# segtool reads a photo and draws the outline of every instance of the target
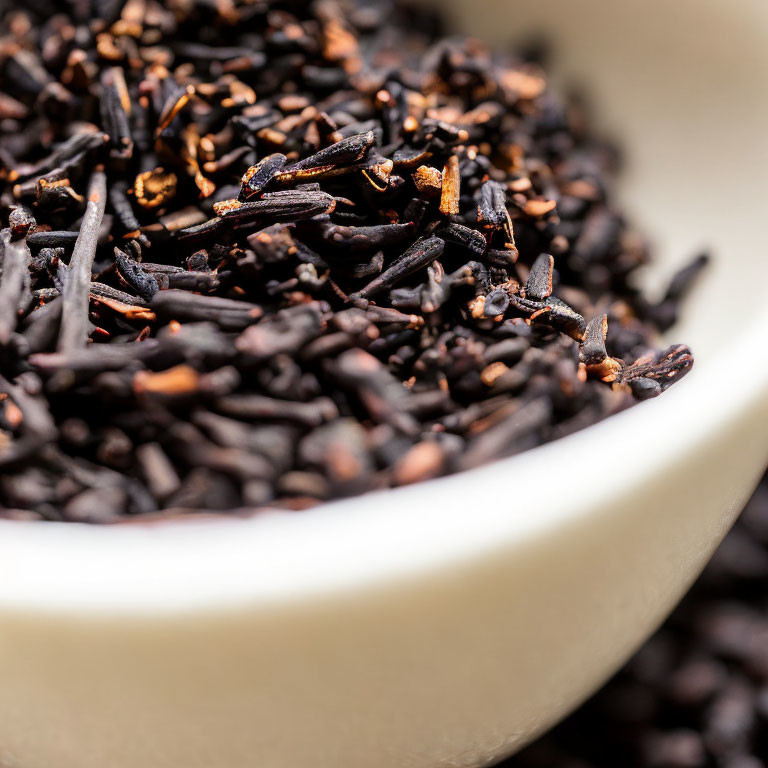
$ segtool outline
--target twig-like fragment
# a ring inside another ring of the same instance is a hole
[[[66,352],[44,353],[32,355],[29,360],[38,370],[49,373],[63,370],[78,373],[98,373],[104,371],[116,371],[135,364],[156,354],[160,346],[156,339],[149,339],[137,344],[100,344]]]
[[[154,276],[145,270],[141,264],[119,248],[114,247],[115,261],[120,274],[131,287],[145,300],[150,300],[155,293],[159,290],[158,282]]]
[[[329,224],[323,228],[322,235],[323,241],[339,249],[348,250],[352,252],[374,252],[382,248],[396,245],[412,236],[414,229],[413,223],[399,223],[367,226],[345,226]]]
[[[149,305],[158,315],[169,320],[183,321],[187,320],[202,321],[212,321],[224,329],[239,330],[251,325],[263,315],[263,310],[259,305],[224,298],[200,295],[177,289],[158,291],[152,298]]]
[[[619,375],[618,380],[629,385],[634,395],[639,399],[646,399],[657,396],[690,371],[693,364],[693,357],[688,347],[684,345],[673,345],[656,354],[652,353],[636,361],[622,370]]]
[[[11,239],[11,230],[7,229],[0,232],[0,255],[2,259],[2,272],[0,276],[0,346],[7,345],[17,325],[19,312],[31,299],[29,267],[31,258],[30,250],[24,239],[15,240]]]
[[[320,191],[287,190],[264,194],[261,199],[243,203],[235,199],[227,200],[214,204],[214,211],[226,223],[240,224],[256,220],[273,221],[292,221],[332,212],[336,205],[335,199],[327,193]]]
[[[506,193],[504,187],[496,181],[488,180],[483,183],[480,192],[480,201],[478,205],[478,222],[485,227],[492,229],[504,229],[510,241],[514,243],[512,223],[506,204]]]
[[[103,168],[97,168],[92,174],[88,189],[86,210],[81,227],[66,273],[66,278],[62,287],[63,305],[58,350],[65,353],[73,351],[86,344],[89,334],[88,305],[92,266],[95,257],[99,232],[106,205],[106,178]]]
[[[250,394],[236,395],[232,394],[219,399],[214,402],[214,408],[221,413],[245,419],[259,421],[271,421],[296,423],[309,427],[315,427],[338,416],[338,409],[330,398],[322,398],[312,402],[297,402]]]
[[[547,298],[552,294],[553,284],[554,258],[549,254],[542,253],[538,256],[533,265],[526,284],[526,295],[528,298],[541,300]]]
[[[458,246],[468,251],[475,258],[482,257],[485,252],[487,245],[487,240],[482,233],[471,228],[455,222],[450,222],[447,224],[437,229],[434,233],[441,238],[447,243]]]
[[[439,258],[443,251],[445,244],[443,240],[438,237],[433,236],[428,238],[422,238],[415,243],[388,268],[360,291],[351,295],[351,299],[368,298],[396,284],[406,276],[426,266]]]
[[[439,208],[440,212],[446,215],[455,215],[459,213],[460,175],[458,156],[452,155],[448,160],[443,170],[443,178],[441,196]]]
[[[41,248],[71,247],[76,243],[80,233],[63,230],[53,231],[44,231],[34,232],[28,235],[27,242],[30,247]]]
[[[242,179],[240,192],[238,196],[238,201],[245,202],[251,198],[261,193],[278,172],[285,167],[287,160],[286,156],[280,153],[275,153],[264,158],[258,163],[247,170]]]
[[[103,122],[109,136],[114,157],[123,160],[129,160],[133,153],[133,143],[130,131],[129,118],[131,110],[131,101],[128,92],[124,74],[122,69],[118,67],[113,67],[104,71],[101,79],[102,87],[101,109]]]
[[[150,242],[146,235],[141,231],[141,226],[134,212],[129,198],[127,193],[128,189],[128,185],[126,181],[119,181],[112,183],[109,189],[109,199],[111,208],[115,213],[125,231],[123,234],[123,239],[135,239],[140,243],[142,247],[148,247]]]
[[[375,138],[373,131],[368,131],[361,134],[354,135],[343,139],[298,162],[291,166],[291,170],[301,170],[329,166],[347,165],[361,159],[373,145]]]

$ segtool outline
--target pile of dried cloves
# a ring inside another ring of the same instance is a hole
[[[682,293],[707,259],[701,257],[675,278],[661,302],[649,302],[632,286],[633,272],[647,261],[647,249],[612,204],[608,183],[616,153],[586,132],[583,110],[552,95],[539,64],[490,52],[476,40],[442,36],[438,17],[383,0],[379,2],[236,0],[70,0],[30,0],[2,16],[0,47],[0,201],[5,228],[0,232],[0,504],[4,516],[99,522],[175,509],[304,508],[324,500],[412,482],[479,465],[585,427],[639,399],[656,396],[690,369],[693,357],[684,345],[656,351],[653,334],[672,325]]]

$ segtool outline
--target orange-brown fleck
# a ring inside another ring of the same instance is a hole
[[[329,470],[333,477],[338,482],[348,482],[358,477],[362,471],[362,466],[360,460],[348,449],[344,447],[336,445],[331,445],[328,450],[328,462]]]
[[[395,466],[393,474],[394,482],[398,485],[404,485],[435,477],[442,472],[444,464],[444,457],[440,446],[434,441],[426,440],[412,446],[402,457]]]
[[[562,189],[562,193],[568,195],[591,201],[595,201],[600,199],[600,191],[596,185],[582,179],[579,179],[568,182]]]
[[[508,371],[509,367],[502,362],[495,362],[487,366],[481,373],[481,380],[484,385],[488,387],[492,387],[498,378]]]
[[[125,303],[113,298],[91,295],[91,299],[94,303],[103,305],[122,315],[129,320],[139,320],[154,321],[156,317],[155,313],[145,307]]]
[[[526,176],[515,180],[509,183],[509,189],[513,192],[518,193],[522,193],[527,191],[532,188],[532,183],[530,178]]]
[[[256,135],[261,140],[274,145],[280,146],[284,145],[287,140],[287,136],[283,133],[268,127],[259,130]]]
[[[199,386],[200,374],[192,366],[181,364],[160,372],[140,371],[134,375],[133,388],[137,394],[148,393],[174,395],[181,395],[195,392]]]
[[[116,37],[124,36],[136,38],[140,38],[143,32],[143,28],[139,22],[126,21],[125,19],[120,19],[113,24],[110,30],[111,33]]]
[[[471,315],[474,319],[481,319],[484,317],[485,297],[481,295],[477,297],[469,302],[469,307]]]
[[[195,87],[191,84],[186,86],[184,91],[177,100],[167,112],[167,114],[162,115],[156,130],[156,135],[159,135],[172,121],[186,105],[195,93]]]
[[[459,213],[460,176],[458,157],[452,154],[444,168],[441,196],[439,211],[445,215],[455,215]]]
[[[49,181],[42,177],[37,180],[37,186],[41,189],[52,188],[65,187],[70,185],[70,180],[66,177],[61,179],[57,179]]]
[[[17,429],[23,422],[23,415],[21,411],[18,407],[12,400],[9,399],[5,401],[5,418],[9,426],[13,429]]]
[[[215,4],[217,12],[222,19],[228,23],[235,24],[240,20],[234,4],[233,0],[216,0]]]
[[[527,200],[523,206],[523,210],[528,216],[535,217],[540,217],[548,214],[554,210],[556,206],[556,201],[552,200]]]
[[[107,32],[104,32],[97,35],[96,40],[96,46],[98,54],[103,58],[108,60],[117,61],[123,58],[124,54],[122,50],[117,45],[113,35]]]
[[[300,40],[305,34],[301,25],[297,23],[290,23],[283,26],[282,31],[286,38],[292,40]]]
[[[538,73],[512,69],[504,73],[501,79],[502,84],[504,88],[510,91],[519,98],[525,100],[531,100],[536,98],[542,94],[546,88],[546,81],[544,77]]]
[[[602,362],[594,365],[587,365],[586,369],[589,375],[608,383],[616,381],[620,372],[623,367],[623,362],[611,357],[607,357]]]
[[[244,204],[233,198],[213,203],[213,211],[218,216],[222,216],[241,207]]]
[[[137,176],[134,182],[133,190],[137,203],[143,207],[149,209],[159,207],[175,196],[178,180],[175,174],[171,172],[165,172],[164,168],[159,167],[151,171],[141,173]]]
[[[323,53],[325,58],[331,61],[338,61],[343,62],[345,70],[351,74],[360,70],[361,64],[357,38],[338,19],[331,19],[325,24],[323,29],[325,40]]]
[[[418,191],[426,197],[436,197],[441,194],[443,179],[440,169],[425,165],[420,165],[412,175],[414,183]]]
[[[251,105],[255,103],[257,99],[256,93],[251,87],[240,81],[236,80],[229,85],[230,95],[221,100],[221,105],[225,108],[242,107],[246,105]]]

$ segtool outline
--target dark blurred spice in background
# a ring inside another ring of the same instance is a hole
[[[768,474],[702,576],[666,623],[602,690],[557,728],[504,764],[502,768],[764,768],[768,763]]]

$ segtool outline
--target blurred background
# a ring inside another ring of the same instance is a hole
[[[668,620],[619,673],[573,715],[548,734],[503,764],[503,768],[764,768],[768,763],[768,473],[739,519],[694,587]]]

